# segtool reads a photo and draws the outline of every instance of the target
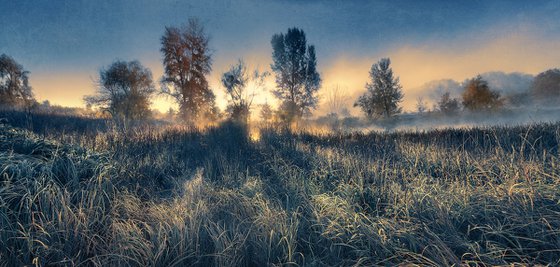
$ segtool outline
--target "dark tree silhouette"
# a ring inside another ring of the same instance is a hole
[[[236,121],[247,123],[249,118],[251,106],[254,98],[257,94],[257,90],[262,89],[264,85],[264,79],[268,76],[268,72],[261,73],[256,69],[251,76],[247,72],[247,68],[243,60],[239,60],[237,64],[232,65],[228,71],[222,74],[221,82],[226,90],[226,93],[229,99],[228,110],[232,119]],[[249,84],[251,85],[249,90]]]
[[[531,85],[531,89],[530,90],[532,97],[536,103],[549,105],[552,104],[558,105],[560,101],[560,69],[550,69],[539,74],[535,77]]]
[[[463,93],[462,94],[463,101],[463,106],[471,111],[486,111],[495,109],[499,108],[503,105],[503,101],[501,100],[499,92],[491,90],[487,82],[479,75],[472,79],[466,81]]]
[[[294,119],[301,118],[305,112],[315,108],[318,101],[316,94],[321,84],[321,79],[319,74],[316,69],[316,63],[315,47],[312,45],[307,46],[306,36],[303,30],[296,28],[290,28],[286,34],[277,34],[273,35],[271,42],[273,50],[273,63],[271,67],[276,77],[276,88],[273,92],[276,97],[282,101],[282,106],[291,110],[285,110],[283,118],[286,122],[292,122]]]
[[[34,101],[32,89],[28,81],[28,71],[24,70],[23,66],[19,64],[12,58],[4,54],[0,55],[0,106],[17,107],[29,107]]]
[[[447,92],[443,94],[438,102],[438,108],[440,112],[446,115],[453,115],[457,114],[460,110],[460,108],[459,99],[455,98],[451,98],[450,94],[451,93]]]
[[[379,62],[372,65],[370,72],[371,83],[367,83],[366,86],[367,91],[364,95],[360,96],[354,106],[359,106],[368,117],[373,118],[383,116],[387,118],[401,112],[402,108],[398,107],[403,98],[402,87],[399,83],[399,78],[394,76],[390,64],[391,63],[389,58],[382,58]]]
[[[150,116],[150,98],[155,92],[151,71],[143,66],[140,62],[136,61],[124,62],[126,61],[116,61],[107,68],[100,71],[96,95],[84,97],[85,102],[92,106],[97,106],[110,113],[113,118],[121,122],[126,126],[126,122],[130,120],[144,119]]]
[[[214,109],[213,102],[215,98],[214,94],[209,88],[206,77],[211,71],[212,62],[209,47],[209,38],[206,34],[202,25],[197,19],[189,19],[188,23],[181,28],[173,27],[166,27],[164,35],[161,39],[164,69],[164,75],[161,80],[162,88],[162,93],[169,95],[178,103],[181,118],[188,122],[193,122],[205,114]]]
[[[222,74],[221,81],[226,90],[229,100],[228,109],[233,120],[246,123],[248,121],[249,113],[249,107],[254,97],[254,94],[248,95],[246,88],[247,83],[249,78],[248,78],[246,66],[243,61],[240,60],[236,65],[231,66],[229,70]]]

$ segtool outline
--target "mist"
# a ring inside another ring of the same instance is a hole
[[[352,112],[344,114],[338,112],[324,113],[313,120],[307,130],[320,129],[324,131],[347,132],[366,132],[427,131],[437,129],[530,125],[556,122],[560,116],[560,110],[554,101],[544,102],[534,97],[534,75],[520,72],[507,73],[499,71],[494,71],[479,74],[482,79],[488,83],[489,89],[499,94],[499,98],[503,106],[495,110],[486,110],[472,111],[461,105],[464,91],[469,79],[458,81],[450,79],[433,80],[411,90],[402,89],[408,93],[408,99],[416,98],[416,106],[419,101],[423,102],[426,110],[418,112],[417,107],[407,109],[391,118],[383,118],[371,119],[365,118],[358,108],[353,107]],[[454,113],[446,113],[441,110],[438,103],[445,93],[449,93],[450,97],[457,100],[459,104],[459,110]],[[345,98],[339,102],[349,104],[358,97],[345,94]],[[323,104],[323,111],[329,112],[329,98]],[[556,95],[551,95],[550,99],[556,99]],[[346,88],[339,86],[335,88]]]
[[[474,1],[408,0],[61,0],[55,1],[0,0],[0,266],[9,266],[453,266],[560,266],[560,16],[560,0],[478,0]]]

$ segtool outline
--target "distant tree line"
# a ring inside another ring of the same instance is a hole
[[[83,97],[88,109],[95,107],[98,112],[96,116],[106,116],[112,118],[125,128],[131,121],[146,120],[154,114],[150,107],[152,98],[157,95],[166,95],[177,104],[179,110],[170,109],[164,116],[170,120],[176,118],[188,124],[215,121],[224,117],[216,104],[216,96],[210,87],[207,78],[211,71],[213,58],[210,47],[210,40],[199,19],[189,19],[187,23],[179,27],[172,26],[166,27],[160,41],[163,58],[164,74],[159,81],[160,89],[156,88],[151,71],[138,61],[115,61],[99,71],[95,94]],[[300,120],[317,108],[322,79],[318,71],[315,46],[308,44],[305,32],[298,28],[289,28],[286,33],[274,34],[271,39],[272,53],[271,73],[266,71],[252,70],[240,59],[221,75],[221,84],[227,97],[226,118],[245,124],[250,120],[254,97],[267,90],[265,80],[270,74],[274,75],[276,86],[270,90],[280,103],[276,111],[268,102],[260,106],[259,118],[265,123],[280,122],[288,126]],[[464,110],[471,112],[490,112],[498,110],[513,102],[531,101],[538,105],[556,105],[560,100],[560,69],[550,69],[535,76],[528,92],[506,98],[490,87],[488,82],[479,75],[464,82],[462,94],[456,97],[445,91],[430,111],[423,97],[419,97],[416,106],[418,113],[437,112],[447,115],[455,115]],[[369,119],[388,119],[402,112],[400,104],[404,99],[403,87],[391,67],[391,59],[383,58],[370,67],[369,80],[365,85],[365,91],[354,103]],[[35,100],[29,81],[29,73],[11,57],[1,54],[0,59],[0,107],[66,111],[47,102],[40,104]],[[330,117],[349,116],[347,87],[336,86],[326,90],[326,103]]]

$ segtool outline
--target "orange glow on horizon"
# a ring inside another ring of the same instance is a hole
[[[477,45],[465,46],[446,46],[442,44],[431,46],[417,46],[405,45],[374,55],[365,55],[341,54],[333,59],[318,58],[318,68],[323,80],[319,95],[327,88],[337,85],[347,88],[349,97],[356,98],[365,91],[364,85],[369,79],[369,68],[382,57],[390,57],[395,75],[399,77],[405,94],[403,104],[404,110],[413,110],[418,96],[422,94],[415,89],[429,81],[443,79],[452,79],[460,82],[477,74],[491,71],[520,72],[535,74],[550,68],[558,67],[560,60],[560,38],[518,35],[514,34],[507,36],[493,39]],[[78,107],[84,107],[83,96],[94,93],[94,80],[98,74],[96,69],[89,72],[39,73],[31,72],[30,82],[39,101],[48,100],[53,104]],[[227,103],[223,89],[220,83],[220,76],[232,64],[236,62],[237,57],[229,54],[216,54],[213,71],[209,77],[209,84],[216,94],[218,106],[223,110]],[[250,70],[258,66],[261,71],[265,70],[269,71],[271,60],[268,49],[258,49],[243,57]],[[274,107],[277,102],[271,92],[275,87],[273,74],[267,79],[265,92],[261,92],[254,100],[255,109],[258,113],[258,105],[266,101]],[[159,88],[159,80],[163,72],[160,60],[139,61],[152,70],[155,85]],[[166,112],[171,107],[175,108],[175,104],[169,99],[160,96],[153,99],[153,107],[161,112]],[[327,111],[320,100],[317,113],[322,114]]]

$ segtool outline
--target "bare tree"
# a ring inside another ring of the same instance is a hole
[[[399,78],[394,76],[390,64],[391,62],[389,58],[382,58],[379,62],[372,65],[370,72],[371,83],[366,83],[366,93],[360,97],[354,106],[359,106],[369,118],[383,116],[387,118],[395,114],[400,113],[402,109],[399,105],[403,98],[402,87],[399,82]]]
[[[337,114],[337,116],[346,115],[348,112],[347,107],[350,103],[351,99],[348,93],[348,87],[343,87],[337,84],[337,85],[331,87],[326,91],[325,95],[325,102],[327,107],[330,114]]]
[[[29,71],[24,70],[23,66],[19,64],[12,58],[4,54],[0,55],[0,106],[17,107],[30,107],[34,99],[31,86],[29,84],[28,77]]]
[[[164,75],[161,81],[162,87],[162,93],[172,97],[179,105],[179,112],[181,117],[186,121],[193,122],[205,114],[211,113],[212,109],[215,109],[214,104],[215,95],[209,88],[206,77],[211,71],[212,61],[209,46],[209,38],[206,34],[203,27],[198,19],[189,19],[188,23],[181,28],[173,27],[166,27],[164,35],[161,39],[164,69]]]
[[[423,97],[421,96],[417,98],[416,108],[418,113],[421,114],[425,113],[426,112],[428,108],[427,109],[427,104]]]
[[[108,68],[100,70],[96,94],[84,97],[85,102],[89,105],[100,107],[101,109],[110,113],[113,118],[121,123],[126,129],[126,123],[130,120],[144,119],[150,116],[150,98],[155,92],[151,71],[143,66],[137,61],[132,61],[128,62],[122,61],[114,61]]]

